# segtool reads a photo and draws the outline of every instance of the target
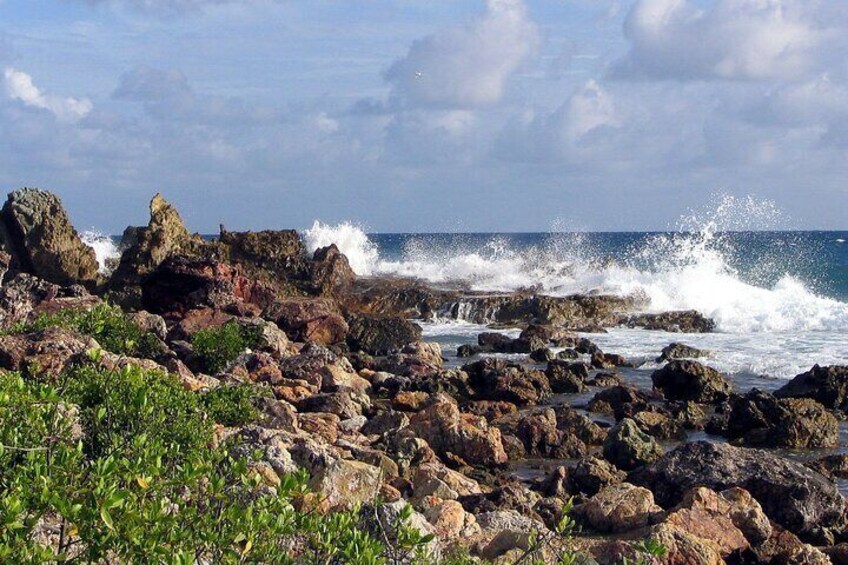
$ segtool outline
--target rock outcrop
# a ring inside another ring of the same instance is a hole
[[[721,402],[727,398],[732,389],[732,385],[727,377],[714,369],[692,360],[673,360],[660,369],[654,372],[651,377],[655,388],[663,393],[667,400],[684,401],[692,401],[700,403],[708,403]]]
[[[30,273],[47,281],[63,285],[78,284],[93,286],[98,280],[98,265],[94,250],[83,243],[73,226],[59,198],[55,194],[37,189],[25,188],[11,193],[2,210],[2,221],[0,227],[0,246],[9,255],[8,267],[11,272]]]
[[[628,480],[634,484],[648,488],[661,506],[668,508],[680,503],[689,489],[702,486],[718,491],[734,487],[745,489],[759,502],[767,516],[774,522],[807,540],[813,541],[827,539],[829,530],[840,530],[846,526],[846,504],[836,486],[820,474],[800,464],[765,451],[699,441],[685,444],[668,453],[652,464],[632,472]]]
[[[774,393],[777,398],[810,398],[831,409],[837,409],[845,411],[848,407],[848,366],[828,366],[822,367],[816,364],[811,370],[798,375]]]
[[[736,440],[745,445],[756,447],[812,448],[835,447],[839,445],[839,428],[837,419],[816,401],[808,398],[790,398],[780,399],[755,389],[743,396],[734,396],[731,400],[727,423],[727,434],[730,439]]]

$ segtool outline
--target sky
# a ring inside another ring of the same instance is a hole
[[[229,229],[306,228],[316,219],[332,223],[349,220],[380,232],[463,231],[630,230],[667,229],[679,216],[725,193],[773,202],[791,221],[791,228],[848,229],[848,1],[828,0],[0,0],[0,190],[34,185],[60,194],[77,227],[119,234],[126,225],[146,223],[148,200],[158,191],[176,204],[192,230],[213,234],[223,222]]]

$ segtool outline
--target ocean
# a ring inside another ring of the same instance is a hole
[[[349,258],[355,271],[362,276],[397,275],[416,277],[436,285],[480,291],[506,291],[532,287],[551,295],[586,293],[637,295],[647,299],[649,311],[696,309],[717,321],[717,333],[699,335],[612,328],[608,333],[587,335],[605,351],[620,354],[638,362],[638,369],[628,371],[631,381],[647,382],[661,348],[676,340],[712,352],[705,362],[731,375],[742,390],[754,386],[769,390],[816,364],[848,364],[848,232],[772,231],[718,231],[711,229],[669,232],[583,233],[369,234],[352,224],[327,225],[317,222],[303,234],[310,250],[335,242]],[[473,343],[485,327],[454,320],[420,320],[427,338],[440,342],[449,356],[460,344]]]
[[[608,333],[587,335],[606,352],[622,354],[640,365],[624,375],[636,382],[647,382],[661,348],[676,340],[711,352],[705,362],[731,375],[741,390],[754,386],[770,390],[816,364],[848,364],[848,231],[770,231],[758,229],[727,229],[726,210],[703,219],[684,219],[677,231],[612,233],[607,232],[374,234],[348,222],[332,225],[317,222],[301,233],[309,251],[333,243],[338,244],[359,276],[401,275],[419,278],[434,285],[492,292],[531,288],[552,295],[590,293],[644,297],[649,311],[697,310],[717,321],[717,332],[699,335],[612,328]],[[462,320],[419,320],[428,339],[440,342],[450,358],[460,344],[476,342],[476,335],[488,329]],[[95,249],[102,264],[117,253],[115,239],[90,232],[83,235]],[[735,213],[732,226],[749,227],[752,213]]]

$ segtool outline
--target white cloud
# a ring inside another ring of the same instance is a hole
[[[10,67],[5,69],[4,76],[4,84],[6,93],[9,98],[19,101],[28,106],[47,110],[53,113],[58,119],[66,121],[73,121],[81,119],[91,112],[93,106],[90,100],[86,98],[79,99],[70,97],[62,97],[46,94],[34,84],[31,76],[24,72]]]
[[[475,108],[494,104],[502,100],[508,80],[520,66],[539,47],[540,39],[537,27],[528,17],[526,8],[522,0],[487,0],[485,13],[469,24],[426,37],[413,43],[405,57],[395,62],[384,75],[393,88],[393,93],[405,106],[444,108]]]
[[[568,139],[574,141],[602,126],[615,126],[619,125],[613,97],[594,80],[590,80],[570,98],[566,106],[564,127]]]
[[[637,78],[762,80],[767,79],[799,79],[821,71],[832,61],[827,53],[835,44],[843,40],[847,21],[844,7],[815,0],[716,0],[701,8],[704,3],[691,0],[638,0],[626,18],[625,33],[632,46],[626,57],[615,66],[614,75]]]

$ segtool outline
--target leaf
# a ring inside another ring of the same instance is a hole
[[[251,540],[248,540],[245,545],[243,551],[242,549],[241,556],[243,557],[247,555],[252,548],[253,544]]]
[[[142,490],[147,490],[149,487],[149,482],[146,478],[141,476],[137,476],[136,481],[140,488],[144,489]]]
[[[103,506],[100,510],[100,514],[101,518],[106,525],[110,530],[114,530],[113,520],[108,510]]]

